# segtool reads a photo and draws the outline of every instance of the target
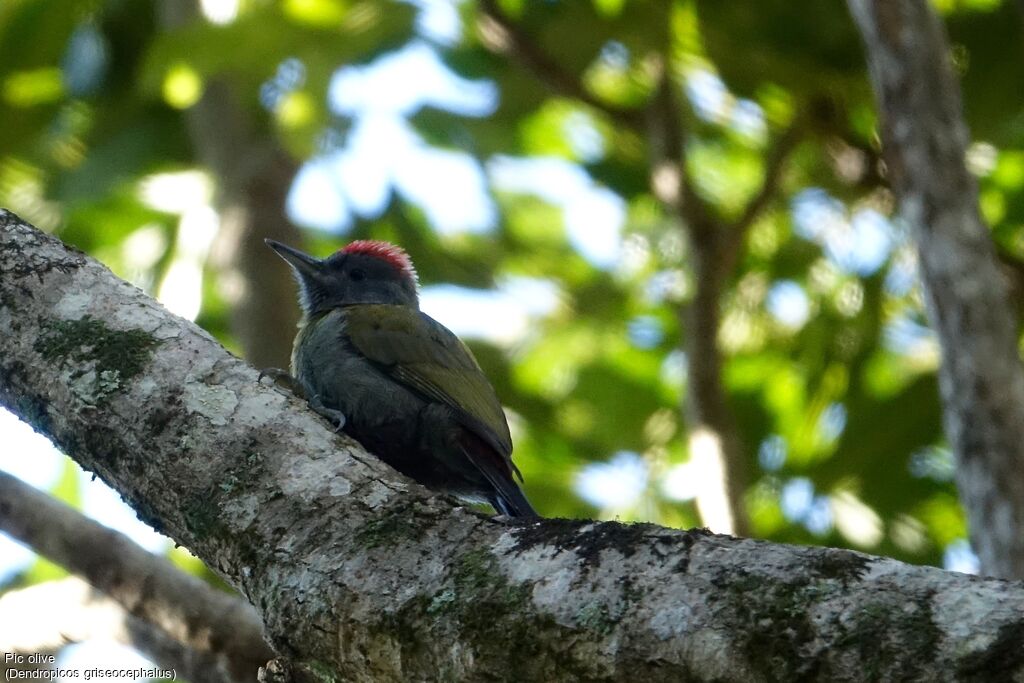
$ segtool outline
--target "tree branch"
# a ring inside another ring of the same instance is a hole
[[[687,232],[690,242],[696,246],[701,246],[723,229],[711,208],[697,192],[686,166],[686,132],[679,93],[668,64],[664,62],[661,67],[662,72],[658,90],[648,111],[648,136],[650,140],[651,187],[654,195],[680,223]]]
[[[350,681],[427,680],[799,680],[936,679],[992,672],[1024,676],[1024,660],[1015,648],[1024,625],[1024,589],[1017,583],[970,577],[840,550],[795,547],[653,526],[562,519],[516,525],[457,506],[409,481],[332,429],[290,393],[258,382],[256,370],[230,355],[197,326],[175,317],[99,264],[0,211],[0,401],[117,489],[146,521],[182,543],[242,591],[257,608],[294,681],[321,681],[331,676]]]
[[[658,92],[649,111],[650,128],[651,186],[655,195],[684,232],[690,245],[695,290],[693,300],[678,309],[680,326],[684,331],[687,366],[685,416],[688,427],[688,451],[704,479],[696,499],[697,509],[703,524],[718,532],[747,534],[749,525],[743,501],[746,484],[746,475],[739,436],[721,378],[721,358],[717,338],[720,322],[719,308],[727,274],[723,248],[726,229],[697,191],[687,170],[685,130],[679,97],[669,67],[665,63]]]
[[[184,647],[205,655],[208,664],[222,658],[214,675],[218,680],[253,681],[259,667],[275,656],[262,638],[262,625],[251,605],[212,587],[198,578],[182,572],[169,562],[142,549],[124,535],[90,520],[71,508],[4,472],[0,472],[0,529],[86,580],[118,603],[131,615],[152,624]]]
[[[976,183],[964,164],[969,135],[963,119],[960,94],[949,57],[950,48],[939,19],[926,0],[848,0],[867,48],[868,63],[880,113],[883,150],[900,204],[900,214],[916,237],[929,317],[941,343],[943,360],[939,373],[946,433],[957,459],[957,484],[969,517],[972,543],[987,574],[1024,579],[1024,396],[1024,373],[1018,353],[1017,327],[989,232],[979,212]]]
[[[764,168],[764,176],[760,188],[748,202],[738,219],[726,228],[727,232],[725,248],[727,262],[727,269],[731,270],[737,259],[744,240],[750,228],[778,195],[784,171],[789,158],[802,140],[805,132],[805,123],[802,117],[798,116],[777,137],[765,155]]]
[[[620,106],[597,97],[585,88],[579,77],[564,70],[560,64],[545,53],[519,25],[501,9],[495,0],[480,0],[479,5],[484,17],[488,22],[481,27],[485,46],[494,52],[509,53],[552,91],[558,94],[575,99],[604,113],[617,122],[635,129],[643,129],[643,109]]]
[[[110,639],[133,647],[161,668],[174,670],[178,677],[196,683],[238,683],[255,680],[255,669],[242,678],[233,677],[225,667],[223,659],[214,653],[198,651],[184,645],[156,626],[128,614],[122,606],[75,576],[56,581],[49,581],[0,595],[0,611],[5,617],[0,623],[0,653],[56,654],[67,645],[97,639]],[[0,661],[0,674],[7,680],[15,680],[16,673],[5,674],[3,666],[14,664]],[[25,615],[46,615],[46,619],[16,618]]]

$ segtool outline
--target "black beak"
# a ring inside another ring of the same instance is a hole
[[[282,258],[287,262],[299,273],[308,276],[314,275],[321,270],[321,261],[303,252],[271,239],[265,239],[265,244],[272,249]]]

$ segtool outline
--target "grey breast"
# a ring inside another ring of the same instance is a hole
[[[305,336],[301,352],[297,350],[293,358],[293,370],[298,378],[328,406],[341,410],[349,420],[355,420],[365,426],[390,423],[416,414],[425,407],[425,402],[404,386],[389,377],[344,341],[344,309],[336,309],[307,325],[299,334]]]

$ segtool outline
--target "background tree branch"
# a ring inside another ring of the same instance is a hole
[[[778,134],[765,154],[763,179],[757,191],[748,201],[739,217],[727,227],[725,253],[726,267],[730,270],[734,267],[745,238],[750,229],[778,196],[786,165],[791,155],[804,138],[806,122],[802,116],[797,116],[787,127]]]
[[[256,607],[295,680],[321,680],[332,673],[352,681],[421,679],[580,680],[798,679],[863,680],[879,675],[896,679],[1024,673],[1024,659],[1014,646],[1024,625],[1024,590],[1016,583],[969,577],[845,551],[788,546],[643,525],[558,520],[515,526],[457,506],[409,482],[330,428],[289,393],[257,383],[257,371],[230,355],[197,327],[176,317],[93,261],[4,212],[0,214],[0,328],[5,352],[0,359],[0,401],[117,489],[149,523],[186,546],[241,590]],[[877,665],[871,672],[862,665],[867,656]]]
[[[122,606],[130,615],[153,625],[182,648],[194,650],[210,669],[207,680],[253,680],[259,667],[275,656],[262,638],[262,624],[251,605],[212,587],[198,578],[182,572],[169,562],[144,550],[122,534],[101,525],[8,474],[0,472],[0,529],[84,579]]]
[[[763,182],[734,223],[727,223],[716,216],[713,207],[698,192],[687,168],[686,127],[680,85],[673,70],[671,42],[667,26],[659,62],[660,76],[657,89],[645,107],[625,109],[599,99],[586,90],[579,77],[567,72],[531,38],[528,32],[491,0],[480,0],[483,16],[493,23],[489,31],[498,35],[483,41],[493,51],[509,55],[554,93],[575,99],[603,113],[611,119],[645,135],[648,142],[650,187],[672,221],[683,230],[691,249],[695,296],[678,310],[687,362],[687,378],[684,416],[688,429],[688,450],[699,471],[707,474],[707,484],[696,494],[696,505],[702,523],[718,532],[749,534],[749,521],[743,498],[749,482],[742,444],[722,379],[722,359],[718,344],[722,298],[749,229],[778,195],[785,164],[804,135],[805,121],[799,116],[780,133],[765,154]]]
[[[240,344],[243,356],[258,367],[283,367],[290,355],[293,332],[298,320],[289,271],[278,267],[277,257],[264,246],[264,237],[294,245],[301,243],[301,234],[286,213],[287,196],[299,165],[266,130],[267,125],[239,102],[241,95],[229,77],[221,76],[206,83],[202,98],[183,114],[196,156],[218,181],[216,202],[219,212],[220,228],[211,250],[211,264],[215,270],[219,289],[229,301],[231,330]],[[174,32],[198,20],[198,9],[195,0],[169,0],[156,5],[164,31]]]
[[[927,0],[849,0],[849,5],[863,37],[880,116],[885,157],[900,204],[900,214],[916,238],[929,318],[943,348],[940,376],[945,431],[957,458],[957,484],[970,521],[971,539],[986,574],[1024,579],[1024,405],[1024,372],[1018,352],[1017,325],[999,269],[990,233],[978,210],[977,183],[964,164],[970,134],[963,119],[960,91],[950,61],[950,47],[941,24]]]
[[[11,617],[0,620],[0,653],[57,654],[68,644],[86,642],[94,639],[111,640],[134,648],[163,669],[173,669],[179,678],[200,683],[231,683],[255,680],[255,674],[233,677],[221,655],[207,651],[201,651],[184,644],[153,623],[129,614],[122,605],[77,577],[69,577],[8,592],[0,596],[0,615],[45,615],[45,618],[29,619]],[[0,674],[7,680],[14,680],[15,673],[7,674],[4,661],[0,661]],[[23,669],[29,665],[27,658],[23,663],[6,663],[7,667]],[[54,668],[43,664],[40,668]]]
[[[678,89],[669,66],[666,47],[660,85],[649,109],[650,135],[650,179],[652,190],[672,220],[685,235],[690,246],[695,296],[678,310],[687,361],[687,375],[684,414],[688,428],[688,448],[691,459],[706,476],[706,483],[696,495],[696,505],[702,523],[715,531],[745,535],[749,533],[749,522],[742,502],[746,483],[740,441],[721,381],[721,358],[717,338],[720,321],[719,309],[726,275],[720,248],[724,227],[698,193],[687,169],[686,133]]]
[[[487,22],[481,28],[486,43],[494,52],[509,53],[553,92],[575,99],[603,113],[619,123],[635,129],[643,129],[644,110],[640,108],[623,107],[601,99],[586,89],[579,76],[566,71],[558,61],[545,53],[517,23],[502,10],[498,3],[493,0],[479,0],[483,15]]]
[[[734,223],[727,224],[715,217],[711,209],[698,193],[687,170],[684,121],[674,80],[666,73],[651,109],[651,185],[654,193],[684,232],[690,245],[694,285],[694,297],[679,309],[678,315],[684,335],[687,364],[686,400],[685,411],[689,430],[688,447],[691,457],[701,470],[721,485],[702,487],[695,498],[702,522],[717,531],[745,535],[749,533],[749,520],[744,505],[744,494],[749,483],[739,434],[722,381],[722,360],[717,338],[721,320],[720,309],[725,288],[741,251],[747,231],[777,196],[785,163],[803,135],[803,122],[799,117],[780,134],[766,154],[762,184]]]

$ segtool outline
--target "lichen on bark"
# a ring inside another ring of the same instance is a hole
[[[114,330],[101,321],[87,315],[79,319],[51,321],[43,330],[34,347],[45,360],[61,363],[71,369],[70,378],[84,399],[93,404],[100,404],[123,387],[122,383],[133,378],[143,370],[154,349],[161,342],[143,330]]]
[[[101,266],[0,211],[0,244],[18,243],[18,250],[0,250],[0,404],[13,410],[117,489],[144,519],[192,551],[243,593],[259,611],[269,637],[297,680],[481,680],[612,681],[759,680],[791,676],[843,681],[909,676],[939,680],[961,670],[967,678],[990,666],[1010,677],[1024,674],[1012,644],[1024,621],[1024,588],[1015,583],[966,577],[841,550],[801,548],[643,524],[550,519],[526,524],[491,518],[420,488],[329,428],[294,395],[258,382],[258,374],[192,324],[174,317]],[[86,341],[124,333],[142,347],[128,365],[107,365],[120,384],[99,406],[74,389],[67,377],[107,362]],[[22,273],[6,266],[22,257],[39,266]],[[862,661],[868,652],[879,654],[877,669],[867,672]],[[45,268],[47,260],[80,262],[73,269]]]

